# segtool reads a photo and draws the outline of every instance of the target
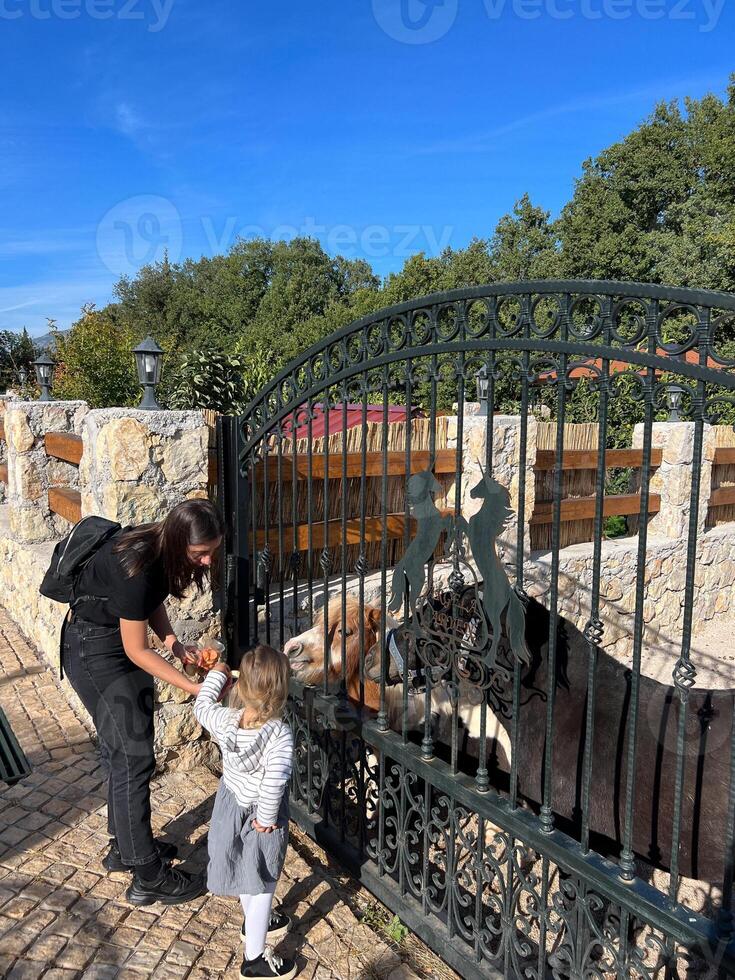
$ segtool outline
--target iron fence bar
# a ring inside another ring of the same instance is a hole
[[[285,570],[284,528],[283,507],[283,435],[280,425],[276,433],[277,447],[277,510],[278,514],[277,535],[278,546],[279,618],[279,640],[280,650],[285,644]],[[295,413],[293,418],[292,430],[295,435]],[[269,508],[269,501],[265,498],[265,510]]]
[[[517,516],[518,524],[516,546],[516,586],[521,592],[524,588],[524,532],[525,510],[525,470],[527,450],[528,382],[528,375],[530,367],[530,354],[525,350],[522,355],[521,424],[519,455],[519,503]],[[510,796],[513,807],[517,806],[518,792],[518,750],[521,683],[521,668],[517,658],[513,656],[513,686],[512,690],[513,708],[511,727]],[[524,318],[524,333],[530,337],[531,321],[531,309],[526,308]],[[512,852],[509,856],[509,874],[512,874]]]
[[[602,625],[599,608],[603,533],[603,516],[606,470],[606,450],[608,422],[609,376],[610,361],[603,358],[599,388],[598,415],[598,452],[596,476],[597,494],[595,508],[593,539],[593,559],[590,606],[590,617],[585,632],[588,645],[587,707],[586,712],[581,801],[582,814],[581,843],[584,851],[589,850],[589,813],[597,690],[597,645],[602,636]],[[609,338],[611,327],[609,305],[601,311],[604,321],[603,333]]]
[[[410,480],[411,468],[412,430],[411,407],[413,398],[412,383],[412,362],[410,358],[406,362],[405,392],[406,406],[406,414],[404,448],[404,461],[406,477]],[[408,664],[408,657],[404,657],[402,673],[402,716],[401,723],[402,735],[404,742],[408,740],[408,685],[409,681]],[[403,537],[404,555],[408,548],[410,540],[410,507],[408,493],[404,492],[404,520]],[[406,588],[404,598],[404,622],[408,622],[412,611],[409,604],[409,590]]]
[[[347,385],[342,385],[342,447],[341,510],[341,654],[340,698],[347,698],[347,443],[348,439],[347,420]],[[346,836],[346,794],[344,784],[340,793],[340,837],[344,840]],[[340,732],[340,768],[342,773],[346,773],[346,745],[347,735],[344,729]]]
[[[310,397],[307,402],[307,538],[307,584],[309,623],[310,629],[313,625],[314,621],[313,588],[313,563],[314,559],[313,544],[313,403]]]
[[[493,476],[493,451],[494,431],[495,353],[489,353],[485,366],[487,374],[485,440],[485,471],[489,478]],[[479,792],[485,792],[490,785],[487,763],[488,748],[487,743],[487,693],[484,693],[480,708],[480,727],[478,753],[478,766],[476,774],[476,784]]]
[[[234,661],[234,652],[230,597],[231,562],[234,557],[234,548],[232,539],[236,522],[225,521],[224,541],[220,549],[219,562],[219,582],[220,632],[226,647],[226,657],[229,665]],[[219,510],[222,515],[232,513],[230,485],[237,474],[236,467],[230,467],[230,460],[237,460],[237,455],[232,456],[225,450],[225,440],[229,438],[229,425],[234,424],[232,420],[219,415],[216,421],[217,473],[217,493]]]
[[[367,481],[368,403],[368,380],[365,376],[362,391],[361,420],[361,466],[359,504],[359,550],[356,570],[359,578],[359,620],[358,624],[360,653],[360,702],[364,704],[365,696],[365,623],[364,619],[365,601],[365,577],[367,573],[367,557],[365,551],[366,544],[367,496]]]
[[[341,501],[341,667],[340,694],[346,697],[347,677],[346,649],[347,645],[346,627],[347,613],[347,440],[348,436],[347,423],[348,419],[347,406],[347,388],[343,384],[342,391],[342,444],[341,491],[340,495]]]
[[[554,709],[556,693],[556,667],[557,657],[559,560],[561,525],[562,467],[565,434],[567,371],[567,354],[561,353],[557,375],[556,460],[553,491],[552,548],[549,607],[549,643],[547,689],[547,710],[545,740],[543,800],[540,817],[542,829],[548,832],[554,828],[554,818],[552,810]],[[568,332],[569,298],[565,296],[561,330],[564,337]]]
[[[243,486],[239,484],[238,491],[243,490],[250,495],[250,521],[252,536],[253,559],[251,580],[246,596],[246,603],[249,613],[252,605],[252,613],[248,617],[248,643],[254,646],[258,644],[259,630],[258,600],[257,565],[258,561],[257,538],[258,513],[257,500],[257,467],[253,466],[250,469],[248,482]],[[240,592],[240,568],[238,563],[235,590],[235,602]],[[237,633],[243,632],[241,624]],[[269,596],[266,596],[265,601],[269,603]]]
[[[381,505],[381,604],[380,637],[381,651],[386,651],[387,621],[387,599],[386,595],[387,583],[388,548],[387,527],[388,493],[388,390],[389,381],[387,366],[383,369],[382,384],[382,421],[381,430],[382,450]],[[380,684],[378,722],[384,730],[388,728],[388,719],[386,707],[386,682],[385,671],[381,671]],[[387,346],[388,340],[387,320],[383,325],[383,341]]]
[[[263,589],[265,596],[265,624],[266,642],[269,646],[272,642],[271,629],[270,582],[270,511],[269,476],[269,467],[270,447],[267,440],[264,445],[263,460],[263,492],[264,506],[263,510],[264,522],[264,546],[261,556],[265,556],[262,566],[264,573]],[[281,642],[281,649],[284,643]]]
[[[329,467],[330,445],[330,402],[327,388],[325,394],[323,405],[325,428],[323,439],[324,470],[323,483],[323,516],[325,532],[320,561],[323,574],[323,609],[324,615],[323,628],[324,646],[323,677],[323,688],[325,695],[328,691],[330,666],[330,649],[329,604],[329,576],[331,565],[328,534],[329,520]]]
[[[703,451],[704,421],[703,413],[705,393],[703,383],[699,381],[693,400],[692,409],[694,424],[693,450],[691,472],[690,507],[687,534],[686,571],[684,595],[681,652],[673,673],[674,684],[680,702],[676,744],[677,761],[675,774],[674,807],[672,818],[672,839],[669,895],[672,902],[676,901],[679,883],[679,856],[684,785],[685,739],[689,692],[695,681],[696,671],[691,661],[691,639],[693,611],[695,566],[698,535],[699,509],[701,486],[701,467]],[[698,325],[700,360],[706,360],[706,339],[709,333],[709,314],[705,313],[703,323],[701,317]]]
[[[635,860],[632,848],[632,840],[635,794],[635,772],[637,757],[637,727],[639,707],[641,663],[644,621],[643,616],[648,528],[648,514],[653,415],[653,400],[655,381],[653,370],[649,366],[644,383],[643,457],[642,461],[636,578],[635,611],[629,717],[625,807],[623,834],[623,846],[620,859],[620,872],[622,880],[631,881],[635,875]],[[655,349],[658,305],[653,301],[647,312],[647,337],[649,349]]]
[[[359,611],[358,620],[359,642],[359,695],[361,704],[365,704],[365,578],[367,571],[366,544],[365,540],[367,511],[366,484],[368,427],[368,400],[369,388],[367,375],[363,376],[361,418],[361,466],[359,507],[360,523],[360,539],[357,566],[359,581]],[[361,854],[365,852],[367,834],[366,819],[366,747],[364,741],[360,736],[359,740],[358,783],[358,798],[360,802],[359,825],[359,845]]]
[[[293,432],[291,458],[292,469],[291,473],[292,495],[291,504],[292,544],[291,567],[293,582],[292,616],[293,620],[292,635],[296,636],[300,634],[299,619],[299,606],[298,593],[299,573],[301,565],[301,554],[298,549],[297,526],[299,521],[298,508],[297,454],[297,447],[296,428],[294,424]]]
[[[452,617],[454,622],[458,621],[457,597],[463,583],[463,577],[459,568],[461,553],[461,540],[462,532],[460,523],[461,511],[464,431],[465,391],[465,352],[460,350],[458,364],[454,367],[458,378],[457,437],[457,444],[455,458],[454,493],[453,565],[454,569],[452,575],[456,577],[456,583],[450,580],[452,595]],[[452,711],[451,734],[451,767],[454,772],[458,771],[459,713],[459,695],[460,679],[457,672],[458,664],[453,661],[451,667],[452,686],[451,699]],[[460,320],[460,332],[464,334],[464,315]]]
[[[430,397],[429,420],[429,469],[433,474],[436,466],[437,412],[437,386],[438,358],[436,354],[431,356],[430,368]],[[425,675],[424,716],[424,729],[422,741],[422,754],[425,759],[431,759],[434,754],[434,747],[432,725],[432,691],[433,683],[430,670],[426,670]],[[431,326],[432,335],[436,337],[436,324],[433,320]],[[414,638],[414,643],[418,642]]]

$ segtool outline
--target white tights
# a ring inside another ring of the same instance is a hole
[[[245,955],[248,960],[256,959],[264,952],[272,904],[274,895],[272,890],[264,893],[255,895],[241,895],[240,897],[246,921],[245,926],[246,939],[245,946]]]

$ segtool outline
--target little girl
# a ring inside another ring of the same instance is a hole
[[[236,692],[243,707],[232,709],[218,704],[231,674],[226,666],[218,663],[208,674],[194,703],[194,713],[199,723],[213,735],[222,750],[223,774],[216,797],[208,839],[209,862],[207,883],[209,891],[220,896],[240,896],[245,917],[242,937],[245,942],[245,955],[240,974],[242,980],[291,980],[296,974],[295,964],[276,955],[270,943],[284,935],[291,921],[272,906],[276,884],[283,868],[288,840],[288,782],[292,769],[293,741],[291,730],[281,717],[288,693],[289,664],[286,656],[263,644],[243,655]]]

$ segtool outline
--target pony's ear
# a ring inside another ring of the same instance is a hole
[[[367,622],[370,628],[377,632],[380,626],[381,618],[381,609],[374,607],[366,607],[367,618]]]

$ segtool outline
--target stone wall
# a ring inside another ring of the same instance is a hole
[[[92,410],[83,402],[30,403],[15,401],[7,403],[5,415],[9,480],[7,503],[0,505],[0,601],[53,668],[58,668],[60,628],[67,608],[40,595],[38,589],[56,542],[70,531],[72,525],[48,509],[48,487],[63,486],[80,490],[83,516],[94,513],[131,525],[159,519],[180,500],[207,496],[209,430],[200,412],[151,412],[124,409]],[[187,694],[156,681],[156,752],[159,763],[184,767],[216,759],[216,752],[194,719]],[[184,641],[219,632],[219,618],[213,606],[211,590],[199,594],[195,589],[181,600],[169,599],[166,604],[175,633]],[[72,432],[83,437],[83,454],[80,468],[46,456],[43,439],[45,432]],[[83,715],[84,711],[69,685],[63,682],[70,699]]]

